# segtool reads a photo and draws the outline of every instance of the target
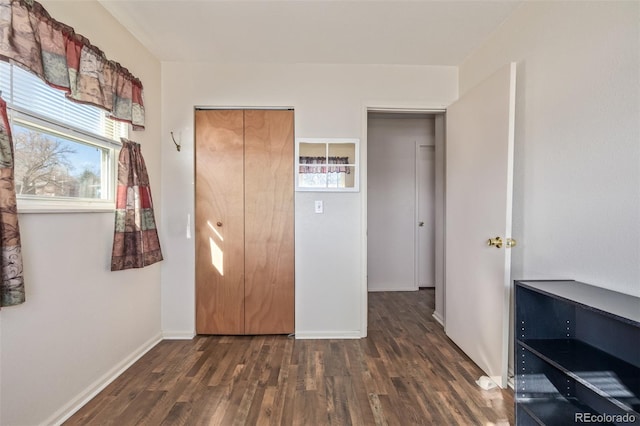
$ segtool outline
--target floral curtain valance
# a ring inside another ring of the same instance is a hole
[[[107,110],[113,119],[131,123],[135,131],[144,129],[143,87],[140,81],[119,64],[106,58],[103,52],[92,44],[84,37],[75,33],[71,27],[54,20],[38,2],[31,0],[0,0],[0,59],[14,62],[38,75],[51,86],[65,91],[68,98],[77,102],[92,104]]]
[[[335,166],[338,165],[345,165],[349,164],[349,157],[336,157],[332,156],[328,157],[320,156],[317,157],[313,156],[300,156],[299,160],[300,168],[300,173],[326,173],[327,171],[330,173],[343,173],[350,174],[351,172],[350,168],[345,166]],[[330,166],[327,168],[327,164]]]

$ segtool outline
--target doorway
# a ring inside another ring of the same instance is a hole
[[[436,309],[433,315],[442,325],[444,314],[444,112],[398,111],[368,111],[367,118],[367,291],[415,291],[422,287],[434,287],[436,294]]]

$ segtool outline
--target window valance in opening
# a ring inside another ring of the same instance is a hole
[[[340,157],[332,156],[328,157],[308,156],[300,156],[299,159],[300,166],[299,173],[328,173],[345,173],[350,174],[351,172],[350,168],[346,166],[334,166],[342,164],[347,165],[349,164],[349,157]]]
[[[92,104],[107,110],[114,119],[131,123],[135,131],[144,129],[143,87],[141,82],[126,69],[116,62],[106,59],[104,52],[90,43],[88,39],[78,34],[69,26],[54,20],[39,2],[31,0],[0,0],[0,60],[12,61],[26,68],[39,76],[50,85],[64,91],[69,99],[82,103]]]

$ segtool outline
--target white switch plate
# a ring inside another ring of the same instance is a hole
[[[315,213],[323,213],[323,201],[321,200],[316,200],[315,203]]]

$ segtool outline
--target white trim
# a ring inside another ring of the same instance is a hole
[[[195,106],[194,109],[197,110],[295,110],[294,106]]]
[[[17,197],[17,210],[19,214],[28,213],[88,213],[113,213],[115,210],[115,203],[112,201],[89,201],[85,200],[73,201],[71,200],[67,201],[58,197],[48,200],[41,197],[30,199]]]
[[[410,292],[414,292],[419,290],[419,288],[415,288],[412,286],[397,287],[392,285],[388,286],[386,286],[373,288],[369,288],[367,292],[391,292],[395,291]]]
[[[512,238],[513,206],[514,155],[515,137],[515,123],[517,63],[512,61],[509,65],[510,76],[509,101],[507,160],[506,216],[506,221],[505,238]],[[502,388],[506,388],[508,384],[509,347],[510,325],[510,312],[512,285],[511,274],[511,249],[505,249],[505,270],[503,279],[504,283],[503,315],[502,348],[503,359],[500,372],[503,376],[500,384]]]
[[[419,192],[419,184],[418,180],[419,176],[419,153],[421,142],[417,140],[414,143],[414,158],[415,162],[414,167],[414,237],[414,251],[413,255],[414,271],[414,284],[415,290],[418,290],[420,286],[419,279],[419,256],[420,252],[419,247],[420,243],[418,221],[420,220],[419,215],[419,203],[420,199]]]
[[[163,330],[162,335],[163,340],[192,340],[196,335],[194,332],[190,331],[164,331]]]
[[[415,290],[419,290],[420,287],[435,288],[435,269],[434,272],[434,282],[431,284],[425,284],[420,282],[420,271],[419,267],[421,251],[420,250],[420,228],[419,224],[420,218],[420,201],[421,197],[419,180],[420,156],[420,148],[425,147],[434,154],[434,177],[435,175],[435,145],[430,145],[419,141],[415,141],[415,173],[414,178],[415,194],[414,205],[415,209],[414,216],[414,282]],[[432,201],[435,207],[435,179],[434,182],[434,191]],[[435,216],[434,218],[434,248],[435,246]],[[434,267],[435,265],[435,258],[434,260]]]
[[[361,336],[360,330],[356,330],[354,331],[318,331],[300,332],[296,331],[295,336],[295,340],[314,339],[359,339],[367,336]]]
[[[361,298],[359,306],[360,310],[360,337],[365,338],[368,333],[368,236],[368,218],[367,214],[368,210],[368,192],[367,188],[368,184],[367,165],[368,167],[368,147],[367,143],[368,133],[368,109],[366,105],[363,105],[362,132],[362,138],[360,144],[360,168],[359,175],[361,182],[361,225],[361,288],[360,290]]]
[[[439,312],[435,312],[434,310],[434,314],[433,312],[432,316],[444,329],[444,319]]]
[[[417,107],[413,108],[395,107],[386,107],[383,106],[379,107],[367,107],[367,112],[397,113],[408,114],[435,114],[447,112],[446,111],[447,106],[439,106],[432,108],[425,108]]]
[[[44,424],[58,426],[63,423],[110,384],[126,370],[160,342],[162,341],[162,337],[159,332],[157,335],[150,339],[142,345],[130,355],[111,369],[81,392],[74,398],[66,404],[45,421]]]
[[[436,220],[436,242],[436,260],[439,253],[441,257],[441,261],[436,264],[435,274],[436,300],[434,316],[439,319],[444,328],[446,313],[444,303],[446,299],[446,273],[445,269],[446,259],[445,235],[446,223],[446,117],[446,113],[435,115],[434,121],[435,141],[435,146],[436,190],[435,197],[436,219],[439,212],[441,219],[440,223]],[[442,301],[441,306],[438,306],[438,298]],[[438,174],[439,165],[442,173]],[[439,277],[438,270],[442,271]],[[439,298],[437,295],[438,291],[440,294]],[[437,196],[441,193],[441,197]],[[439,179],[441,184],[438,184]]]

